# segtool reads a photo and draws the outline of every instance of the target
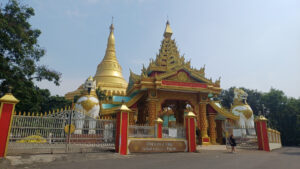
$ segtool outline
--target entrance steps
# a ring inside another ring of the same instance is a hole
[[[258,149],[257,137],[256,136],[252,136],[248,135],[242,138],[241,139],[237,145],[237,148],[244,149]]]
[[[217,151],[222,150],[227,150],[226,147],[226,145],[197,145],[196,149],[197,151],[206,150],[219,150]]]

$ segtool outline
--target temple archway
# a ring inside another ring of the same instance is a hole
[[[186,108],[189,107],[190,107],[192,110],[194,106],[187,100],[180,100],[172,99],[168,99],[163,101],[160,106],[160,118],[162,118],[164,122],[163,125],[163,126],[167,127],[183,126],[184,124],[184,116],[187,111]]]

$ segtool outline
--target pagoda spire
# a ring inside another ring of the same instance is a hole
[[[110,29],[110,33],[108,38],[106,51],[104,57],[99,65],[98,65],[96,73],[94,77],[96,81],[97,88],[101,87],[101,90],[105,90],[111,93],[111,94],[124,95],[126,94],[127,83],[122,74],[122,69],[118,61],[116,56],[115,43],[114,31],[114,27],[113,23],[112,23],[109,28]]]
[[[113,22],[110,26],[110,33],[108,39],[106,51],[105,55],[103,59],[104,61],[104,59],[111,60],[116,60],[115,42],[114,31],[114,27]]]
[[[184,65],[185,64],[184,57],[181,57],[178,49],[174,39],[171,37],[173,33],[172,29],[171,29],[169,21],[167,19],[165,30],[163,35],[164,37],[161,43],[160,50],[159,48],[159,52],[156,56],[156,60],[150,61],[149,67],[147,69],[148,72],[154,72],[156,71],[161,72],[172,71],[175,67],[179,67]]]
[[[173,32],[170,26],[169,20],[167,20],[166,25],[166,27],[164,33],[164,37],[166,38],[170,38],[172,36]]]

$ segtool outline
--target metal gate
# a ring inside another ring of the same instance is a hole
[[[25,115],[18,114],[13,116],[8,147],[7,151],[8,155],[25,154],[55,153],[80,152],[91,152],[114,151],[115,137],[115,120],[97,119],[85,116],[84,118],[78,116],[79,112],[72,110],[66,110],[54,113],[39,115],[35,115],[28,113]],[[82,125],[78,125],[79,122],[84,124]],[[75,134],[74,130],[76,130],[78,134]]]
[[[233,134],[234,137],[236,141],[237,145],[238,148],[249,149],[258,149],[257,138],[256,132],[255,128],[241,128],[231,122],[229,122],[226,120],[225,121],[226,142],[226,147],[230,147],[229,140],[230,135]]]

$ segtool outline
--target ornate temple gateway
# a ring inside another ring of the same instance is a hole
[[[163,127],[169,127],[184,126],[184,115],[189,111],[195,112],[197,123],[196,125],[199,136],[200,143],[206,144],[222,142],[224,121],[225,119],[238,120],[239,116],[233,114],[224,109],[219,103],[212,100],[221,93],[220,83],[220,79],[213,81],[205,76],[205,66],[199,69],[191,67],[190,61],[185,61],[184,56],[181,56],[176,45],[175,40],[171,38],[173,33],[168,21],[166,25],[161,46],[155,60],[151,60],[149,65],[143,68],[140,74],[136,74],[130,71],[130,74],[128,86],[122,75],[121,67],[117,60],[115,50],[114,28],[111,24],[106,52],[102,62],[98,65],[96,73],[94,77],[97,87],[112,99],[100,100],[100,111],[99,115],[102,117],[115,117],[115,113],[122,103],[132,110],[129,119],[129,124],[148,125],[153,126],[157,118],[163,119]],[[79,95],[83,88],[81,85],[77,90],[66,94],[66,98],[72,100],[75,95]]]
[[[221,144],[227,144],[228,134],[233,134],[237,140],[237,144],[241,147],[258,149],[268,151],[281,147],[280,132],[267,128],[267,119],[262,116],[256,117],[255,122],[252,109],[247,103],[247,93],[240,89],[235,89],[233,103],[230,110],[224,109],[218,101],[214,101],[221,91],[220,84],[220,79],[213,81],[205,76],[205,67],[198,69],[191,67],[190,62],[180,55],[172,35],[173,34],[169,22],[167,22],[159,52],[155,59],[150,61],[149,65],[143,68],[140,74],[136,74],[131,71],[128,85],[123,77],[121,67],[116,57],[114,31],[113,25],[111,25],[105,55],[98,67],[94,77],[90,76],[76,91],[67,93],[65,97],[73,101],[77,98],[74,107],[53,111],[36,113],[30,112],[18,113],[14,111],[14,107],[19,101],[10,93],[5,94],[0,100],[0,158],[10,155],[45,153],[86,152],[98,152],[111,150],[124,155],[132,153],[159,152],[196,152],[197,143],[202,145]]]

